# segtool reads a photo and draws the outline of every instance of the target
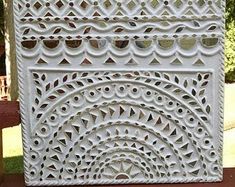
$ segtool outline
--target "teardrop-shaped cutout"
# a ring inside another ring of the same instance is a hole
[[[208,30],[209,31],[213,31],[217,29],[217,26],[215,25],[213,25],[209,27]]]

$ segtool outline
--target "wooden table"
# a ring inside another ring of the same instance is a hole
[[[168,184],[146,185],[112,185],[113,186],[132,187],[130,186],[137,187],[151,187],[155,186],[160,187],[235,187],[235,168],[227,168],[225,169],[224,170],[224,178],[223,182],[219,183],[202,183],[180,184]],[[20,124],[19,102],[0,101],[0,129],[7,128],[8,127],[12,127]],[[23,175],[21,174],[10,174],[8,175],[4,174],[2,164],[3,157],[2,156],[2,131],[0,130],[0,160],[1,158],[0,167],[0,175],[1,183],[0,187],[25,187]],[[111,185],[106,185],[106,186],[110,186]]]

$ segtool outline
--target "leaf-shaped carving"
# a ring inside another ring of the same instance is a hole
[[[197,82],[194,78],[193,80],[193,85],[196,86],[197,84]]]
[[[203,96],[205,92],[205,89],[203,89],[199,91],[199,96]]]
[[[125,29],[121,28],[117,28],[114,32],[119,33],[123,31]]]
[[[38,77],[40,76],[36,73],[33,73],[33,77],[36,79],[40,78]]]
[[[170,79],[169,75],[165,74],[164,73],[164,78],[168,80],[170,80]]]
[[[69,22],[69,26],[73,28],[76,28],[75,24],[71,22]]]
[[[68,75],[65,75],[63,78],[63,82],[66,82],[68,78]]]
[[[72,75],[72,79],[76,79],[77,77],[77,73],[75,73]]]
[[[208,81],[206,81],[202,83],[202,86],[206,86],[208,83]]]
[[[49,104],[44,104],[39,107],[42,109],[43,109],[47,107],[48,105]]]
[[[75,82],[80,86],[84,86],[84,84],[80,81]]]
[[[50,84],[49,82],[46,86],[46,90],[47,92],[50,88]]]
[[[193,105],[197,105],[197,102],[193,101],[190,101],[189,104],[195,106]]]
[[[104,75],[109,75],[109,72],[105,72]],[[86,74],[87,77],[88,73],[84,73],[83,73],[83,75]]]
[[[218,27],[216,25],[213,25],[209,27],[208,29],[209,31],[213,31]]]
[[[146,79],[145,81],[146,83],[150,83],[151,81],[151,79]]]
[[[175,81],[178,85],[179,81],[179,79],[176,75],[175,77]]]
[[[203,113],[203,110],[200,108],[196,108],[196,111]]]
[[[205,74],[204,77],[205,80],[209,78],[210,75],[209,74]]]
[[[66,92],[62,89],[58,89],[57,92],[60,94],[64,94]]]
[[[42,115],[42,113],[41,113],[37,115],[36,118],[39,119]]]
[[[84,30],[84,34],[88,34],[91,30],[91,27],[89,27]]]
[[[210,111],[210,107],[211,106],[207,105],[206,110],[206,111],[209,115]]]
[[[36,96],[35,101],[35,103],[38,105],[39,104],[39,100]]]
[[[156,72],[155,71],[155,76],[159,78],[161,77],[160,73]]]
[[[188,100],[186,99],[190,99],[191,98],[187,95],[183,95],[183,97],[181,98]]]
[[[41,80],[45,81],[46,77],[44,73],[41,77]]]
[[[24,30],[23,35],[25,35],[29,33],[30,32],[30,28],[28,28]]]
[[[136,71],[135,70],[134,75],[139,76],[140,74],[140,72]]]
[[[130,78],[134,78],[132,74],[131,73],[127,73],[126,75],[125,73],[125,77]]]
[[[57,98],[55,95],[52,95],[47,98],[53,100]]]
[[[172,92],[179,93],[182,91],[178,88],[177,88]]]
[[[82,76],[80,77],[84,77],[88,76],[88,73],[82,73]]]
[[[197,93],[195,89],[192,89],[192,95],[195,96],[196,96]]]
[[[204,121],[208,121],[208,118],[206,116],[202,116],[201,119]]]
[[[163,88],[169,89],[173,86],[169,84],[168,84]]]
[[[149,137],[148,136],[147,134],[145,137],[145,141],[147,141]]]
[[[154,29],[152,28],[148,28],[143,32],[148,33],[149,33]]]
[[[39,22],[39,26],[44,29],[47,27],[44,25],[45,24],[40,23]]]
[[[198,80],[201,81],[202,79],[202,75],[200,74],[198,74]]]
[[[41,96],[42,95],[42,91],[38,88],[36,90],[37,94]]]
[[[175,32],[178,33],[179,33],[183,31],[185,27],[183,26],[179,27],[178,27]]]
[[[200,26],[199,22],[195,21],[193,21],[194,26],[196,27],[200,27]]]
[[[58,86],[59,82],[58,78],[55,82],[54,80],[54,87]]]
[[[65,85],[70,89],[74,89],[74,86],[70,84]]]
[[[205,104],[206,103],[206,99],[205,96],[202,100],[202,103]]]
[[[39,81],[37,80],[34,81],[36,85],[40,86],[41,85]]]
[[[134,22],[129,22],[130,25],[134,27],[135,25],[136,27],[136,23]]]
[[[110,80],[112,79],[108,76],[104,77],[108,80]],[[150,79],[150,81],[151,81],[151,80]]]
[[[87,79],[87,82],[92,83],[93,83],[95,82],[91,79]],[[131,76],[130,78],[132,78]],[[110,78],[109,79],[110,81]]]
[[[61,28],[56,28],[53,33],[53,34],[57,34],[61,32]]]
[[[188,85],[188,81],[186,80],[185,80],[183,86],[184,84],[184,86],[186,89]]]
[[[156,84],[154,85],[158,86],[162,83],[159,81],[158,81],[154,83]]]

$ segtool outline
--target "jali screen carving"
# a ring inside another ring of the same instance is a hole
[[[224,8],[225,4],[223,0],[101,0],[14,0],[14,8],[21,109],[24,149],[25,180],[28,185],[110,184],[121,183],[160,183],[221,181],[222,177],[222,157],[223,103],[223,76]]]

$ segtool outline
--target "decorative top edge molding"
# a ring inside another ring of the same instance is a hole
[[[220,11],[222,15],[221,8],[224,2],[221,0],[193,0],[195,1],[187,0],[168,0],[164,1],[154,0],[148,0],[144,1],[140,0],[101,0],[97,1],[93,0],[49,0],[45,1],[41,0],[22,0],[18,2],[18,10],[22,17],[33,17],[38,16],[42,17],[47,16],[56,16],[67,15],[86,16],[88,15],[93,17],[106,16],[121,16],[125,15],[129,17],[129,16],[158,15],[162,16],[171,15],[207,15],[216,14]]]

